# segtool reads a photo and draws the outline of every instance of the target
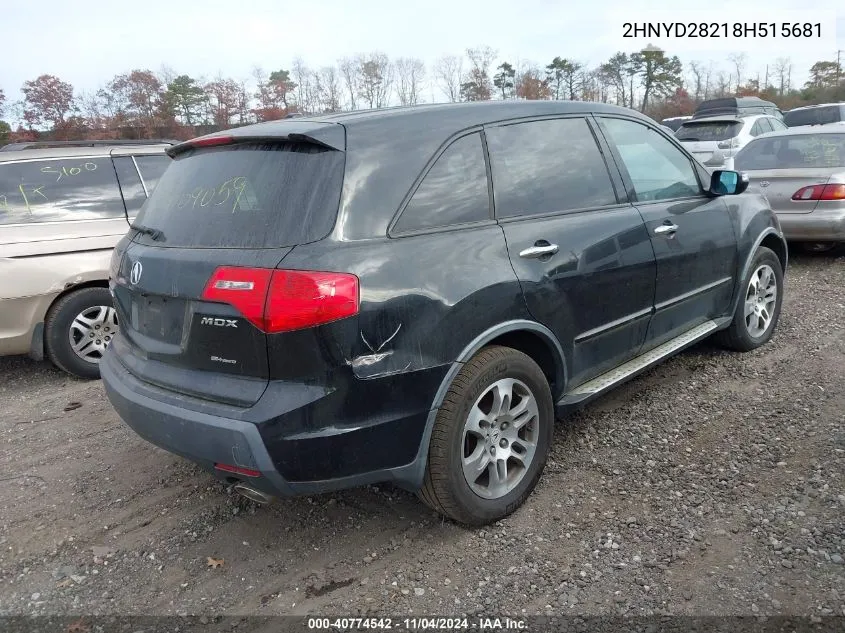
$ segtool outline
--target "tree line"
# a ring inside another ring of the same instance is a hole
[[[269,71],[255,66],[249,78],[216,77],[211,79],[181,74],[166,66],[156,71],[140,68],[115,76],[95,91],[76,91],[70,83],[48,73],[27,81],[20,87],[20,98],[11,103],[0,88],[0,113],[16,122],[16,129],[0,119],[0,141],[29,140],[43,136],[66,139],[169,136],[183,138],[216,129],[282,118],[292,113],[314,114],[438,101],[480,101],[494,99],[561,99],[605,102],[633,108],[657,118],[691,113],[698,102],[709,98],[756,95],[775,102],[784,109],[814,102],[845,100],[845,75],[839,61],[818,61],[809,70],[809,80],[802,86],[793,85],[794,66],[788,57],[776,59],[762,71],[749,72],[746,54],[729,55],[726,67],[713,62],[688,61],[685,66],[678,57],[651,46],[633,53],[619,52],[595,67],[571,58],[557,56],[547,64],[499,59],[495,49],[485,46],[467,49],[462,55],[444,55],[428,67],[420,58],[391,58],[379,51],[342,58],[335,64],[312,69],[299,57],[289,67]]]

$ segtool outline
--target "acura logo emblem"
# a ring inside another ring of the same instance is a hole
[[[140,261],[136,261],[133,265],[131,270],[130,277],[130,281],[133,285],[137,285],[140,280],[142,273],[143,268]]]

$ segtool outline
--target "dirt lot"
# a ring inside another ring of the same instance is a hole
[[[761,350],[743,355],[727,353],[705,343],[657,368],[560,424],[549,463],[539,488],[519,512],[489,529],[471,531],[441,520],[405,492],[381,486],[259,507],[242,499],[191,464],[143,442],[116,418],[98,382],[81,382],[21,357],[0,360],[0,614],[427,614],[494,613],[559,614],[845,614],[845,256],[793,256],[784,310],[776,338]],[[209,557],[224,562],[209,567]]]

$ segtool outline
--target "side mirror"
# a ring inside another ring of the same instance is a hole
[[[711,176],[710,193],[714,195],[737,195],[742,193],[747,190],[750,181],[747,174],[729,170],[714,170]]]

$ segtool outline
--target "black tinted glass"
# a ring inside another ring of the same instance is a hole
[[[130,216],[134,216],[139,210],[147,198],[137,170],[131,157],[115,157],[113,160],[118,177],[127,213]]]
[[[454,141],[441,155],[426,175],[403,212],[395,227],[396,231],[407,231],[460,224],[490,219],[487,176],[480,134],[475,133]]]
[[[173,159],[166,155],[140,155],[134,157],[144,182],[148,194],[151,194],[157,185],[159,180]]]
[[[70,220],[85,220],[124,217],[124,209],[111,160],[106,157],[34,161],[0,164],[0,224]]]
[[[809,134],[805,135],[794,135],[758,139],[751,142],[735,156],[735,169],[740,170],[766,170],[810,168],[821,169],[840,168],[845,167],[845,134]]]
[[[608,171],[588,124],[583,118],[535,121],[493,128],[486,132],[493,175],[494,193],[497,216],[502,217],[522,216],[616,204],[617,200]]]
[[[742,123],[735,121],[718,121],[714,122],[705,122],[685,123],[676,131],[675,136],[682,141],[720,141],[729,139],[737,136],[742,128]]]
[[[223,147],[194,150],[173,160],[167,168],[151,196],[138,215],[135,224],[159,230],[164,234],[154,243],[164,246],[197,247],[266,248],[296,245],[321,239],[329,233],[336,219],[343,178],[344,156],[341,152],[306,143],[242,143]],[[138,236],[139,241],[150,241],[150,236]]]
[[[838,122],[843,120],[843,112],[839,105],[832,105],[787,112],[784,116],[784,120],[788,127],[792,127],[808,125],[820,125]]]

